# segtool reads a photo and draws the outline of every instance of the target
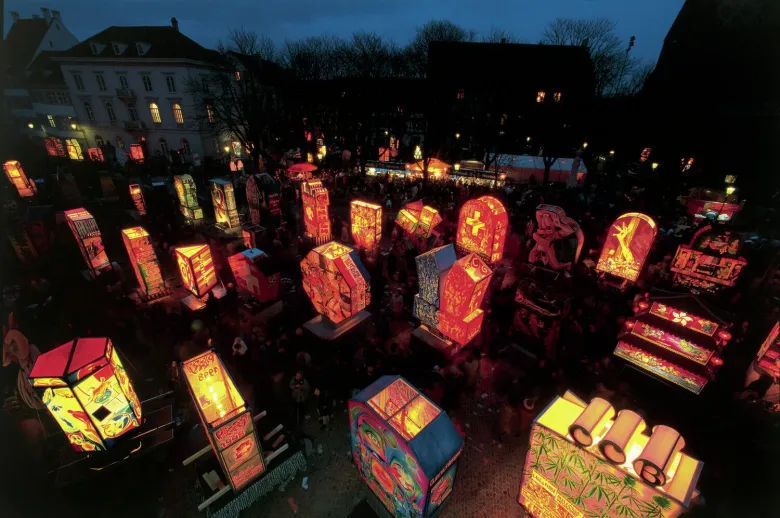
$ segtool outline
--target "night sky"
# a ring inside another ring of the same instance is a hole
[[[345,37],[357,30],[373,31],[404,45],[414,34],[415,27],[431,19],[447,19],[483,34],[493,27],[500,27],[531,43],[538,42],[545,25],[556,17],[579,18],[607,17],[618,22],[618,34],[626,40],[633,34],[637,39],[633,55],[648,60],[656,60],[665,36],[685,0],[357,0],[229,0],[218,2],[211,0],[135,0],[126,3],[107,0],[5,0],[5,32],[11,25],[9,11],[18,11],[24,19],[35,13],[40,15],[39,6],[60,10],[65,26],[81,41],[111,25],[167,25],[173,15],[179,20],[181,31],[204,46],[212,47],[232,28],[244,27],[268,35],[279,45],[285,40],[328,33]]]

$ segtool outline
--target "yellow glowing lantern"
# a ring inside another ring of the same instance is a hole
[[[350,205],[351,227],[351,232],[356,248],[368,250],[372,250],[376,248],[381,240],[382,218],[382,206],[357,200],[353,200]]]
[[[239,215],[237,210],[233,185],[230,181],[223,179],[210,179],[211,187],[211,194],[214,210],[216,225],[224,230],[236,228],[240,225]]]
[[[586,447],[592,445],[594,441],[594,436],[599,434],[603,429],[607,422],[611,420],[615,414],[614,409],[609,402],[600,398],[594,398],[582,413],[569,428],[569,433],[578,444]]]
[[[460,169],[460,165],[461,164],[458,163],[454,164],[454,169],[455,171],[459,171]]]
[[[642,434],[646,427],[645,422],[639,414],[630,410],[623,410],[618,413],[618,417],[607,433],[599,443],[599,449],[606,459],[616,464],[622,464],[626,462],[627,456],[627,450],[630,444],[634,443],[637,434]]]
[[[585,149],[589,146],[587,145],[589,145],[587,141],[585,141],[584,143],[583,141],[582,148]]]
[[[609,153],[612,157],[613,156],[615,155],[615,151],[614,150],[610,150]]]
[[[669,477],[669,470],[681,449],[685,446],[685,442],[680,433],[670,427],[663,425],[659,425],[654,428],[647,444],[640,455],[633,463],[634,470],[641,479],[652,486],[665,486]]]
[[[414,156],[413,154],[415,160],[420,160],[423,158],[421,148],[418,144],[415,148],[414,152]]]
[[[7,177],[16,189],[20,197],[25,198],[34,196],[37,192],[37,188],[34,182],[27,177],[20,163],[14,160],[9,160],[4,163],[3,168]]]
[[[726,188],[726,192],[728,196],[731,196],[736,191],[736,187],[730,185]]]
[[[35,127],[33,123],[28,123],[28,128],[30,129],[34,129],[34,127]]]
[[[658,168],[659,164],[657,162],[653,162],[652,165],[652,170],[656,170]]]
[[[314,159],[314,155],[310,152],[308,152],[307,155],[307,162],[309,163],[313,163]]]

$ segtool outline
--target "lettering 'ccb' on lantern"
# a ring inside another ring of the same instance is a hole
[[[508,216],[503,204],[497,199],[487,195],[465,203],[460,212],[459,217],[457,235],[457,245],[459,249],[465,252],[475,253],[490,264],[494,264],[502,258],[508,227]]]
[[[371,250],[377,247],[381,238],[382,220],[382,210],[381,206],[356,200],[351,202],[351,232],[356,247],[362,249]]]
[[[175,250],[178,264],[184,286],[188,290],[196,297],[202,297],[217,284],[217,279],[214,265],[210,250],[207,244],[184,247],[177,247]]]
[[[6,175],[9,180],[14,186],[20,197],[25,198],[34,196],[37,192],[37,188],[34,182],[27,177],[20,163],[14,160],[10,160],[5,162],[3,167]]]

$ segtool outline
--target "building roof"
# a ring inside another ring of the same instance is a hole
[[[7,50],[7,65],[8,69],[14,71],[22,69],[30,63],[48,30],[50,22],[42,18],[18,19],[11,26],[4,43]]]
[[[215,61],[220,59],[220,53],[207,49],[186,36],[177,29],[171,26],[130,26],[124,27],[112,26],[88,38],[68,50],[61,53],[57,56],[57,60],[64,60],[86,58],[116,59],[127,58],[170,59],[188,59],[200,61]],[[112,43],[119,43],[127,46],[120,55],[116,55],[113,50]],[[103,46],[97,54],[93,53],[90,43],[97,43]],[[139,54],[136,43],[147,44],[147,49],[143,54]]]
[[[27,67],[28,76],[26,82],[28,88],[43,87],[65,86],[65,81],[60,66],[52,61],[52,58],[61,55],[63,52],[53,51],[41,51]]]

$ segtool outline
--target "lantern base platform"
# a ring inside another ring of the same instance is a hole
[[[323,316],[319,315],[308,321],[302,326],[319,338],[326,341],[332,341],[339,337],[358,325],[365,320],[370,317],[370,313],[366,310],[362,310],[351,317],[338,324],[333,323]]]
[[[182,304],[192,311],[198,311],[205,308],[207,299],[205,295],[202,297],[194,297],[196,296],[191,294],[181,299]],[[219,299],[223,298],[227,293],[226,289],[220,283],[210,290],[209,296],[213,296]]]
[[[454,342],[442,338],[436,335],[425,325],[421,325],[412,332],[412,335],[443,354],[449,354],[455,351]]]

